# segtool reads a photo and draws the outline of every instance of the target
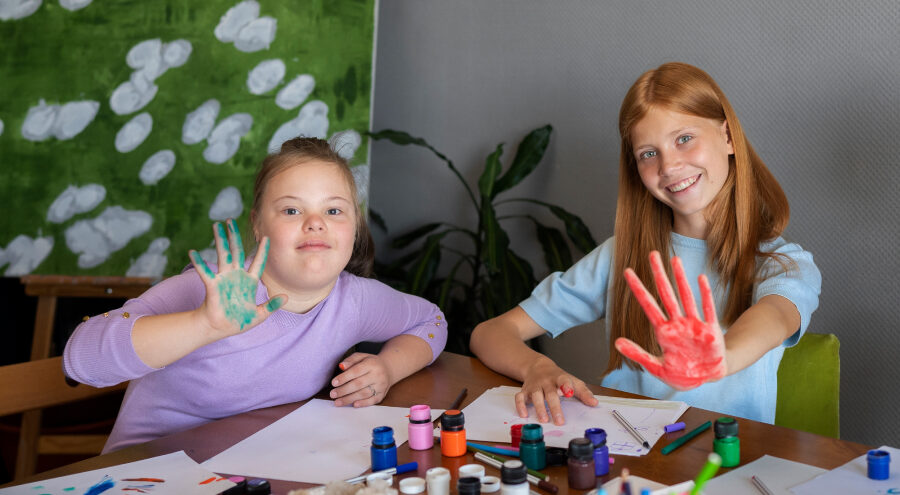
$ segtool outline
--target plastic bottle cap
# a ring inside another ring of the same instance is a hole
[[[444,431],[459,431],[463,429],[465,421],[464,418],[464,414],[458,410],[448,410],[441,416],[441,429]]]
[[[574,438],[569,441],[568,453],[568,457],[583,461],[588,461],[593,459],[593,444],[589,438]]]
[[[522,430],[521,441],[539,441],[543,440],[543,434],[541,425],[532,423],[523,426]]]
[[[500,490],[500,478],[493,476],[487,475],[482,478],[481,483],[481,493],[492,493],[496,492]]]
[[[515,424],[510,426],[511,443],[513,447],[518,447],[520,443],[521,435],[523,424]]]
[[[271,487],[268,481],[264,479],[257,478],[247,480],[246,488],[244,493],[248,494],[269,495],[271,492]]]
[[[380,426],[373,429],[373,445],[380,446],[388,446],[395,443],[394,441],[393,430],[390,426]]]
[[[501,468],[501,479],[503,484],[511,485],[515,485],[527,482],[527,467],[519,460],[509,460],[504,462]]]
[[[545,447],[546,457],[546,465],[551,466],[563,466],[567,465],[568,457],[567,451],[565,448],[557,447]]]
[[[431,423],[431,411],[429,405],[415,405],[410,408],[410,413],[409,418],[412,423]]]
[[[728,417],[721,417],[714,422],[714,427],[715,437],[719,438],[734,437],[738,436],[738,424],[734,418]]]
[[[479,480],[483,478],[485,474],[485,467],[480,464],[467,464],[459,467],[458,474],[460,478],[467,477],[474,477],[479,479]]]
[[[590,428],[585,431],[585,437],[589,439],[593,444],[593,448],[598,448],[602,447],[606,445],[607,435],[604,429],[600,428]]]
[[[408,477],[399,481],[399,491],[404,494],[416,494],[425,492],[426,488],[426,483],[425,479],[418,477]]]
[[[458,479],[457,486],[457,493],[460,495],[474,495],[480,493],[481,482],[479,478],[475,477],[462,477]]]

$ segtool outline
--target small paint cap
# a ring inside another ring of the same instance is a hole
[[[884,480],[889,478],[890,474],[890,456],[889,452],[882,450],[870,450],[867,454],[867,473],[869,478],[875,480]]]
[[[479,495],[481,484],[480,479],[475,477],[460,477],[457,482],[457,493],[460,495]]]
[[[271,487],[268,481],[264,479],[258,478],[248,479],[244,493],[248,494],[261,495],[269,495],[271,492]]]
[[[503,484],[510,485],[516,485],[528,482],[527,481],[527,468],[523,462],[519,460],[509,460],[504,462],[501,468],[501,480]]]
[[[400,480],[398,484],[400,493],[407,494],[417,494],[425,492],[426,488],[426,480],[419,477],[409,477]]]
[[[567,465],[568,459],[567,449],[559,447],[545,447],[546,457],[546,462],[547,466],[563,466]]]
[[[523,426],[521,440],[530,441],[538,441],[543,440],[543,432],[542,428],[540,424],[531,423]]]
[[[714,432],[716,438],[721,438],[734,437],[738,436],[738,423],[734,418],[728,417],[721,417],[714,422]]]
[[[585,462],[593,459],[593,445],[590,439],[586,438],[574,438],[569,441],[567,454],[569,458]]]
[[[441,431],[461,431],[464,427],[465,420],[464,419],[464,414],[459,410],[447,410],[441,417]]]
[[[459,478],[468,477],[474,477],[480,480],[485,476],[485,467],[480,464],[473,464],[464,465],[459,467],[458,474]]]
[[[427,490],[429,495],[449,495],[449,485],[451,477],[450,472],[448,469],[441,467],[436,467],[426,470],[426,480]]]
[[[377,489],[386,488],[390,488],[393,484],[393,475],[389,473],[379,472],[374,473],[370,474],[366,477],[366,486]]]
[[[519,447],[522,431],[523,424],[515,424],[510,426],[511,443],[513,447]]]
[[[411,422],[419,423],[422,422],[431,422],[431,411],[429,405],[415,405],[410,408],[410,413],[409,417]]]
[[[373,439],[372,441],[373,445],[384,445],[388,446],[395,443],[394,438],[393,429],[388,426],[380,426],[373,429]]]
[[[584,436],[589,439],[592,443],[594,448],[600,448],[606,445],[607,435],[604,429],[600,428],[589,428],[585,430]]]
[[[686,425],[684,422],[677,422],[672,424],[664,426],[664,432],[666,433],[670,433],[683,430],[685,429]]]
[[[500,478],[495,476],[487,475],[481,479],[481,493],[492,493],[496,492],[500,490]]]

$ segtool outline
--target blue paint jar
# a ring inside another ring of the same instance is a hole
[[[392,428],[387,426],[380,426],[373,429],[373,437],[371,450],[372,472],[388,469],[397,466],[397,450]]]
[[[884,480],[889,478],[890,472],[890,456],[889,452],[882,450],[870,450],[867,455],[868,471],[868,478],[876,480]]]
[[[600,428],[590,428],[585,431],[584,436],[592,442],[593,446],[593,458],[594,462],[595,476],[603,476],[609,473],[609,449],[606,443],[607,435],[604,429]]]

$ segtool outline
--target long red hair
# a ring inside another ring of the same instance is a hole
[[[653,106],[726,123],[735,153],[729,159],[729,171],[725,183],[706,211],[709,227],[706,241],[710,255],[710,263],[729,290],[724,313],[719,319],[723,327],[732,324],[751,304],[753,286],[756,279],[758,257],[772,257],[784,264],[775,254],[760,251],[761,242],[778,237],[789,222],[789,205],[783,190],[749,143],[734,110],[717,84],[706,72],[687,64],[672,62],[644,73],[628,91],[620,109],[619,128],[621,139],[618,193],[615,227],[614,280],[611,306],[607,316],[610,320],[610,358],[605,374],[626,364],[636,370],[639,365],[624,358],[612,345],[617,337],[627,337],[657,356],[661,352],[653,329],[621,274],[630,266],[645,284],[653,281],[648,254],[654,249],[664,254],[663,259],[669,273],[670,241],[674,221],[671,209],[653,197],[643,184],[638,173],[630,132]]]

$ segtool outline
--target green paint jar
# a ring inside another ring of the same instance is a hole
[[[722,467],[734,467],[740,465],[740,442],[738,436],[738,424],[734,418],[728,417],[721,417],[714,422],[714,431],[715,437],[713,443],[713,449],[722,459]]]
[[[519,457],[528,469],[538,470],[546,468],[546,449],[541,425],[537,424],[527,424],[522,427],[522,432],[519,447]]]

